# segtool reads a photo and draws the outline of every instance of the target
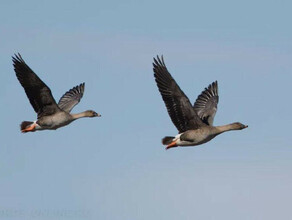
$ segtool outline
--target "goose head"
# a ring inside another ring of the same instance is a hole
[[[240,130],[244,129],[248,127],[248,125],[245,125],[239,122],[236,122],[231,124],[234,130]]]
[[[89,117],[101,117],[101,115],[100,114],[95,112],[96,111],[90,110],[86,110],[88,111],[85,111],[86,116]]]

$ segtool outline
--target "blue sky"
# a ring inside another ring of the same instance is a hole
[[[292,190],[291,105],[289,96],[292,77],[292,31],[290,27],[292,2],[286,1],[176,1],[75,1],[5,1],[1,3],[0,16],[1,39],[0,63],[1,79],[0,96],[1,100],[0,195],[0,219],[73,219],[136,220],[157,219],[161,220],[194,219],[249,219],[288,219],[291,215]],[[168,69],[192,102],[209,83],[218,80],[220,100],[214,124],[219,125],[237,121],[248,124],[249,128],[242,131],[226,133],[199,147],[172,149],[166,152],[160,141],[166,135],[173,135],[177,132],[168,115],[153,78],[152,57],[163,54]],[[34,120],[36,116],[13,71],[11,57],[16,51],[20,53],[28,64],[51,89],[56,100],[69,89],[82,82],[86,83],[85,94],[79,105],[74,108],[73,112],[93,109],[102,114],[101,118],[79,120],[56,131],[46,131],[24,134],[19,132],[19,125],[22,120]]]

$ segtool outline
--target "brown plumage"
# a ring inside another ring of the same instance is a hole
[[[12,57],[14,69],[17,77],[19,81],[24,89],[31,104],[37,114],[38,118],[43,116],[55,114],[57,112],[61,111],[54,99],[51,92],[50,88],[35,74],[25,62],[22,58],[20,54],[19,54]]]
[[[155,80],[170,117],[173,123],[176,127],[179,133],[176,137],[167,136],[162,139],[162,144],[167,145],[166,149],[179,146],[193,146],[205,143],[209,141],[221,133],[232,130],[240,130],[248,127],[238,122],[222,126],[213,126],[213,122],[217,109],[217,105],[219,101],[218,88],[218,84],[216,80],[201,92],[193,106],[191,104],[188,98],[180,88],[168,71],[165,64],[163,57],[159,58],[160,57],[154,58],[153,67]]]
[[[42,130],[49,129],[54,130],[60,127],[67,125],[73,121],[79,118],[84,117],[97,117],[101,115],[91,110],[86,111],[82,113],[76,114],[69,114],[73,107],[79,103],[83,95],[84,89],[85,84],[83,83],[71,89],[62,96],[60,100],[58,105],[53,97],[50,89],[32,70],[24,61],[20,54],[18,54],[12,57],[14,69],[17,77],[20,83],[24,89],[27,96],[33,108],[37,114],[37,119],[35,122],[27,121],[23,121],[20,126],[22,132],[26,132],[38,130]]]
[[[26,130],[24,129],[26,128],[33,124],[35,122],[29,121],[23,121],[20,125],[20,129],[22,130]]]
[[[163,57],[160,59],[157,55],[157,59],[154,58],[153,68],[155,80],[157,84],[158,88],[165,103],[168,112],[172,121],[180,133],[192,129],[196,129],[203,125],[203,123],[196,113],[188,98],[180,88],[175,81],[168,71],[164,62]]]

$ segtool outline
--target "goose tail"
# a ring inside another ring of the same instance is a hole
[[[21,132],[25,133],[30,131],[34,132],[32,131],[35,131],[36,124],[34,123],[36,122],[28,121],[24,121],[20,124],[20,128]]]

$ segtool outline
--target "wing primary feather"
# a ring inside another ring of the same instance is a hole
[[[194,108],[199,117],[200,117],[205,124],[209,125],[213,125],[213,121],[217,110],[217,106],[219,101],[218,89],[218,85],[217,81],[216,81],[212,83],[207,87],[206,87],[198,97],[195,103],[194,104]]]
[[[165,64],[163,56],[154,58],[153,65],[154,77],[160,93],[165,104],[169,115],[172,121],[177,128],[180,133],[190,129],[196,129],[203,124],[203,123],[196,113],[191,105],[189,100],[177,84],[171,75],[168,71]]]
[[[84,82],[79,85],[74,87],[65,93],[60,99],[58,103],[58,106],[63,110],[67,112],[71,112],[71,111],[80,101],[83,96],[85,88],[85,84]]]
[[[60,110],[57,105],[53,97],[50,89],[33,71],[25,62],[19,53],[14,55],[12,58],[14,68],[17,78],[24,89],[27,96],[31,104],[35,111],[38,115],[38,118],[43,117],[41,116],[51,115],[55,113]]]

